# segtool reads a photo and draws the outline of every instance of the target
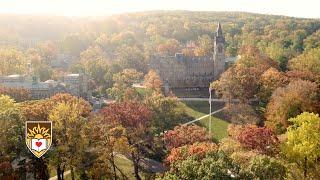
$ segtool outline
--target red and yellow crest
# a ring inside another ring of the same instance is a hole
[[[39,158],[47,152],[50,147],[52,143],[52,122],[50,121],[27,121],[26,124],[26,131],[25,129],[26,135],[26,144],[29,149],[35,156]]]

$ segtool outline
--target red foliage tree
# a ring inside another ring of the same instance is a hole
[[[271,129],[264,127],[258,127],[250,125],[242,129],[239,133],[236,139],[241,143],[241,145],[248,149],[252,150],[256,150],[261,153],[266,154],[273,154],[278,152],[279,141],[277,137]]]
[[[21,102],[25,101],[30,100],[31,96],[30,92],[29,91],[29,90],[22,88],[9,88],[0,86],[0,94],[2,94],[7,95],[11,97],[17,102]]]
[[[164,139],[167,149],[171,150],[169,149],[180,147],[184,145],[188,145],[192,144],[196,142],[203,142],[208,141],[212,138],[207,133],[205,128],[195,125],[183,125],[181,126],[177,126],[172,130],[169,131],[165,133],[164,138]]]
[[[136,179],[141,179],[139,174],[140,166],[140,159],[149,151],[153,144],[153,138],[151,132],[151,128],[152,113],[146,105],[142,103],[136,102],[121,102],[119,103],[115,103],[108,106],[101,110],[100,113],[103,117],[103,123],[111,127],[123,127],[125,130],[125,137],[129,146],[130,152],[129,152],[132,159],[134,168],[134,172]]]

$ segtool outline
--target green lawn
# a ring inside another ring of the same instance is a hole
[[[209,112],[209,106],[208,102],[202,101],[190,101],[186,102],[182,102],[182,108],[186,109],[187,114],[191,116],[195,119],[210,113]],[[227,128],[229,124],[228,122],[221,119],[213,115],[212,118],[211,128],[213,135],[215,139],[220,140],[226,137],[227,135]],[[208,117],[198,121],[198,124],[208,129],[209,125],[209,117]],[[223,103],[212,103],[212,111],[218,110],[224,106]],[[218,117],[222,116],[220,113]]]

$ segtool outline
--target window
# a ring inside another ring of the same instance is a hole
[[[218,46],[218,52],[221,53],[222,53],[222,46]]]

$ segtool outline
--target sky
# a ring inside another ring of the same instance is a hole
[[[45,14],[63,16],[103,16],[121,13],[156,10],[180,10],[203,11],[240,11],[266,14],[283,15],[296,17],[315,18],[320,18],[320,0],[0,0],[0,13],[27,14],[33,14],[40,15]]]

